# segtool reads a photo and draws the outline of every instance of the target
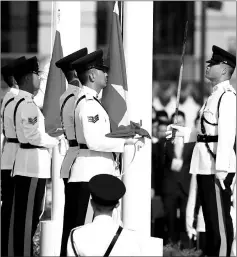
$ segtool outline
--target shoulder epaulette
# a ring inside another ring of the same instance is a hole
[[[235,94],[236,94],[236,90],[235,92],[234,88],[228,87],[229,88],[225,88],[224,91],[225,92],[231,92]]]

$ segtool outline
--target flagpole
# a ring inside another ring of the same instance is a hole
[[[127,74],[127,80],[129,92],[129,104],[128,108],[130,121],[138,122],[142,119],[142,125],[149,133],[151,130],[151,116],[152,94],[152,62],[153,28],[153,2],[147,1],[138,2],[126,1],[124,4],[124,45]],[[124,179],[125,185],[127,190],[124,196],[123,207],[123,220],[124,226],[142,233],[147,236],[150,236],[151,214],[151,142],[146,139],[144,147],[137,152],[133,162],[129,165],[128,170],[125,174]],[[162,240],[160,239],[161,243],[158,247],[162,254]],[[131,162],[127,158],[125,149],[125,159],[126,163]],[[139,62],[136,60],[139,54]],[[146,54],[142,54],[145,50]]]
[[[51,220],[40,222],[41,234],[40,252],[40,256],[59,256],[60,252],[63,216],[64,204],[64,187],[62,179],[60,179],[60,169],[62,162],[63,158],[59,152],[59,146],[57,145],[52,149],[51,166],[52,199],[51,210]],[[59,28],[60,17],[59,2],[52,2],[52,15],[51,20],[52,24],[51,29],[51,60],[52,62],[55,41],[56,37],[56,32]]]

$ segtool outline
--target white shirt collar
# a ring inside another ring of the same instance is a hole
[[[223,91],[224,90],[231,87],[230,82],[231,81],[228,80],[224,81],[220,83],[219,83],[213,87],[213,92],[212,90],[213,93],[218,90],[218,91],[221,90]]]
[[[95,90],[88,87],[87,86],[83,86],[83,90],[84,92],[89,94],[97,98],[98,98],[98,94]]]
[[[19,93],[19,89],[17,88],[10,88],[9,92],[11,92],[13,94],[17,95]]]
[[[68,85],[68,89],[73,90],[78,89],[80,88],[76,86],[69,83]]]
[[[99,215],[95,217],[93,222],[99,222],[97,221],[102,222],[113,222],[113,220],[111,216],[103,214],[102,214],[100,215]]]

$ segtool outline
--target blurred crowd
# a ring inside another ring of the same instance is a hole
[[[184,144],[182,138],[176,139],[175,143],[171,141],[166,141],[165,134],[168,125],[174,123],[176,103],[175,90],[175,86],[168,82],[160,84],[156,94],[153,100],[152,113],[152,176],[151,180],[152,214],[151,224],[152,232],[152,236],[159,237],[164,239],[164,245],[168,243],[177,244],[184,248],[189,248],[194,246],[194,240],[189,240],[186,230],[186,209],[189,195],[189,191],[191,179],[191,175],[189,171],[192,154],[195,143],[188,143]],[[176,121],[179,126],[197,127],[198,114],[201,106],[192,94],[193,86],[191,83],[185,83],[181,91],[178,115]],[[194,214],[194,220],[196,220],[198,209],[198,202]]]

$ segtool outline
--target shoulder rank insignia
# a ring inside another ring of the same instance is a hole
[[[34,125],[37,121],[37,116],[33,118],[28,118],[28,123]]]
[[[94,116],[88,116],[88,122],[91,122],[96,123],[99,119],[99,115],[98,114]]]

